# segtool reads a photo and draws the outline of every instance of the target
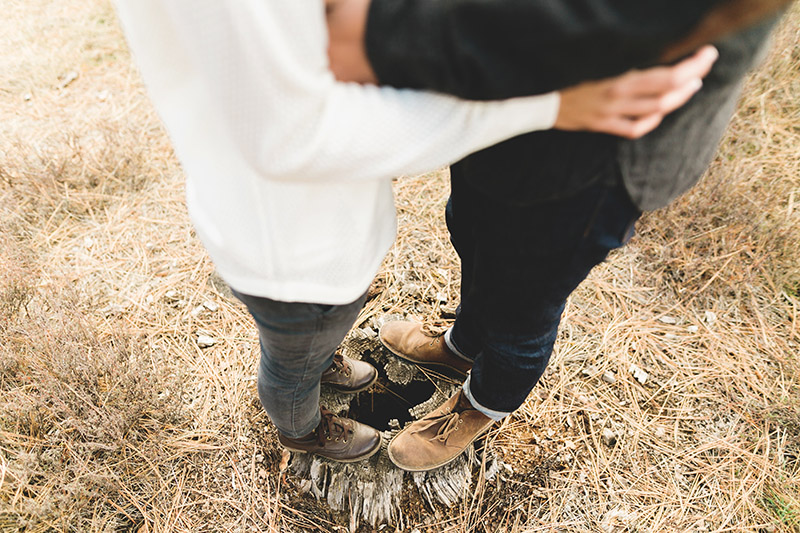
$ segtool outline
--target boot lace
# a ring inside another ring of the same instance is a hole
[[[337,353],[333,356],[333,361],[331,367],[335,371],[344,375],[347,377],[351,376],[352,371],[351,367],[345,363],[344,358],[341,354]]]
[[[352,428],[345,424],[343,420],[332,412],[321,406],[320,410],[322,419],[317,429],[317,437],[319,446],[324,446],[326,441],[333,440],[337,442],[341,440],[346,444],[348,438],[353,432]]]
[[[449,325],[441,322],[424,322],[421,327],[421,332],[425,335],[432,338],[437,338],[443,336],[449,328]]]
[[[437,441],[446,445],[450,436],[459,429],[463,421],[460,415],[463,410],[457,403],[452,411],[430,418],[416,428],[414,432],[419,433],[435,427],[439,426],[437,433],[432,437],[427,440],[432,441]]]

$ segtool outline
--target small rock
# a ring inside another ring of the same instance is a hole
[[[437,293],[436,298],[437,302],[441,304],[446,304],[448,301],[448,297],[444,293],[441,292]]]
[[[111,95],[110,91],[108,90],[102,90],[97,93],[97,97],[99,101],[104,101],[108,100]]]
[[[676,340],[680,338],[676,335],[671,333],[666,333],[665,332],[664,337],[666,340]]]
[[[597,368],[595,366],[591,366],[585,368],[581,371],[583,375],[587,377],[591,377],[595,376],[599,372]]]
[[[30,93],[25,93],[23,96],[23,100],[27,102],[31,100],[32,98],[32,94]]]
[[[258,470],[258,477],[261,479],[265,479],[268,477],[268,473],[266,469],[262,468]]]
[[[577,399],[582,405],[584,405],[588,404],[590,400],[589,399],[586,395],[582,394],[580,395],[579,395]]]
[[[203,305],[195,307],[191,312],[190,315],[195,318],[199,316],[205,309]]]
[[[664,429],[665,428],[659,427],[655,430],[655,436],[658,438],[662,438],[664,437],[666,433]]]
[[[614,431],[608,428],[604,428],[602,432],[602,440],[605,445],[612,447],[616,445],[617,440],[617,436]]]
[[[216,302],[209,300],[203,302],[202,306],[211,312],[215,312],[219,309],[219,305]]]
[[[440,316],[444,319],[452,319],[456,318],[456,307],[440,307]]]
[[[407,283],[401,287],[400,292],[406,295],[416,295],[420,290],[420,286],[415,283]]]
[[[377,337],[377,334],[371,327],[367,326],[368,327],[361,328],[361,332],[365,335],[365,337],[369,339],[373,339]]]
[[[699,329],[698,326],[694,325],[687,327],[687,330],[692,333],[697,333]]]
[[[673,325],[677,323],[677,319],[675,317],[669,316],[662,316],[658,318],[659,321],[665,324],[671,324]]]
[[[714,312],[710,311],[705,311],[705,316],[704,316],[706,323],[710,325],[714,324],[717,320],[717,316]]]
[[[213,346],[217,343],[216,339],[208,335],[203,334],[199,334],[197,338],[197,344],[200,348],[204,348]]]
[[[602,377],[602,381],[603,381],[609,384],[613,384],[616,382],[616,378],[613,372],[607,371],[603,373]]]
[[[543,390],[539,390],[537,394],[538,394],[539,398],[544,401],[548,400],[549,396],[548,392],[547,391],[542,389]]]
[[[59,81],[58,88],[62,89],[66,87],[79,77],[78,71],[72,70],[60,76]]]
[[[648,373],[636,365],[634,364],[630,366],[630,371],[635,379],[641,384],[645,384],[649,377]]]
[[[111,304],[99,310],[101,311],[99,312],[105,316],[119,315],[124,313],[128,306],[126,305],[115,304]]]

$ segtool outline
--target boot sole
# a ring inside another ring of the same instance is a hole
[[[445,363],[431,362],[422,362],[410,358],[406,355],[399,352],[394,349],[385,342],[381,334],[379,332],[379,338],[383,346],[397,357],[407,362],[426,368],[433,370],[443,370],[456,375],[460,378],[465,379],[467,375],[467,373]]]
[[[378,375],[377,370],[372,380],[359,388],[355,389],[351,389],[343,388],[332,383],[326,382],[320,382],[329,387],[334,389],[339,392],[345,393],[352,394],[358,393],[368,389],[377,381]]]
[[[435,465],[423,467],[411,467],[400,464],[393,455],[391,450],[391,446],[394,441],[402,432],[399,433],[392,439],[387,447],[387,452],[389,457],[393,464],[402,470],[410,472],[424,472],[434,470],[450,463],[457,459],[472,444],[489,430],[494,423],[495,422],[491,422],[472,439],[464,447],[460,452],[451,458]]]
[[[354,463],[362,461],[371,457],[379,451],[382,443],[382,439],[380,439],[376,447],[363,455],[355,458],[343,459],[330,457],[318,452],[296,449],[283,445],[282,445],[285,449],[295,453],[308,453],[320,456],[332,461],[342,463]]]

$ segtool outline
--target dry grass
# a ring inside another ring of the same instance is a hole
[[[282,470],[274,433],[257,404],[253,380],[256,358],[255,333],[243,309],[224,298],[209,280],[214,269],[194,237],[185,213],[181,172],[140,85],[109,6],[104,2],[5,1],[0,27],[0,413],[0,531],[334,531],[348,522],[298,494]],[[570,300],[553,363],[529,403],[489,437],[515,471],[489,483],[480,482],[457,509],[418,510],[415,527],[423,531],[800,531],[800,260],[800,10],[796,5],[765,67],[748,82],[746,94],[717,160],[703,183],[671,207],[644,217],[637,239],[594,272]],[[446,316],[456,301],[459,271],[442,222],[447,176],[440,174],[397,181],[401,233],[378,278],[379,294],[366,306],[363,322],[393,312],[424,318]],[[215,346],[201,350],[194,342],[199,329],[219,339]],[[650,373],[640,385],[629,373],[633,363]],[[616,447],[601,443],[604,427],[618,434]],[[617,376],[613,385],[599,379],[606,370]],[[200,306],[213,300],[219,310]]]

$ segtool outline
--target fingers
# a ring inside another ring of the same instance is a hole
[[[692,56],[671,67],[674,72],[674,79],[676,86],[681,84],[693,78],[704,78],[710,71],[720,54],[714,46],[708,45],[700,49]]]
[[[635,96],[617,99],[614,103],[612,111],[617,114],[635,117],[657,113],[667,114],[677,109],[687,102],[702,86],[702,81],[695,78],[688,81],[674,90],[654,96],[635,97]]]
[[[662,122],[664,115],[661,113],[656,113],[637,118],[624,117],[615,115],[598,122],[594,125],[597,131],[629,139],[636,139],[641,137],[654,130]]]
[[[673,66],[652,68],[642,71],[633,71],[616,78],[595,82],[587,82],[561,92],[561,105],[555,125],[557,129],[598,131],[631,139],[641,137],[656,128],[666,115],[684,105],[702,86],[702,79],[711,69],[718,56],[716,49],[709,46],[700,50],[692,56]]]
[[[639,138],[654,130],[661,122],[666,115],[684,105],[701,87],[703,83],[690,81],[681,87],[658,98],[632,100],[620,105],[614,114],[608,117],[602,126],[601,131],[631,139]]]
[[[615,94],[622,96],[656,96],[680,88],[690,81],[701,79],[707,75],[718,57],[718,51],[712,46],[705,46],[692,56],[672,66],[667,67],[661,66],[639,71],[633,71],[619,78],[612,88]]]

